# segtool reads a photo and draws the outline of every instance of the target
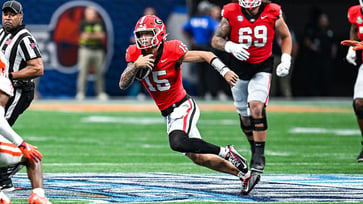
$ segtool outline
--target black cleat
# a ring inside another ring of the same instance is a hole
[[[1,191],[10,192],[15,190],[15,189],[12,182],[11,178],[5,178],[7,179],[3,179],[0,181],[0,185]]]
[[[250,192],[260,180],[260,175],[259,173],[254,171],[250,171],[248,174],[246,178],[240,178],[241,182],[242,180],[242,185],[241,194],[244,195],[248,195]]]
[[[242,172],[247,174],[248,170],[247,160],[237,152],[233,146],[234,145],[228,145],[225,147],[228,151],[228,152],[225,158],[227,160],[230,162]]]
[[[19,171],[20,171],[23,166],[22,164],[16,164],[18,165],[5,167],[0,168],[0,190],[5,191],[9,191],[7,192],[14,191],[15,189],[12,182],[11,177],[17,173]]]
[[[261,173],[263,173],[265,166],[265,156],[260,154],[254,154],[252,161],[253,161],[251,165],[251,171],[255,171]]]
[[[363,149],[358,156],[357,159],[358,162],[363,162]]]

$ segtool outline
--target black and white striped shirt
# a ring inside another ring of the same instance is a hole
[[[0,50],[5,54],[5,58],[9,60],[9,72],[15,72],[20,70],[26,67],[26,62],[32,59],[42,57],[38,47],[37,43],[35,39],[28,29],[25,28],[25,25],[22,25],[10,33],[5,33],[4,28],[0,28]]]

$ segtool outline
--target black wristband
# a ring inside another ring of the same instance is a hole
[[[13,78],[12,72],[9,72],[8,77],[12,82]]]

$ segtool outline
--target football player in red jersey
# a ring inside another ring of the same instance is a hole
[[[126,89],[132,84],[135,78],[141,80],[155,102],[161,112],[162,116],[166,119],[170,147],[175,151],[184,153],[196,164],[218,171],[231,174],[240,178],[243,182],[250,179],[250,173],[248,170],[247,161],[236,151],[232,145],[228,145],[224,147],[220,147],[202,140],[200,133],[196,125],[199,118],[200,112],[198,107],[195,102],[186,92],[183,86],[180,66],[182,62],[195,62],[206,61],[221,74],[230,85],[234,86],[239,77],[224,64],[224,63],[211,52],[203,51],[189,51],[187,47],[179,40],[166,41],[166,29],[164,23],[157,17],[153,15],[147,15],[139,19],[134,30],[135,36],[136,44],[128,47],[126,55],[127,66],[120,78],[119,85],[121,89]]]
[[[235,106],[239,115],[241,127],[250,144],[252,154],[251,165],[252,177],[258,179],[260,173],[263,173],[265,166],[265,158],[264,154],[267,131],[266,107],[269,97],[269,90],[273,67],[272,49],[273,39],[276,32],[281,39],[281,50],[282,52],[281,61],[276,70],[277,76],[282,77],[286,76],[289,72],[291,61],[292,39],[288,28],[282,16],[281,6],[268,1],[256,0],[239,0],[238,3],[230,3],[224,6],[222,12],[222,19],[212,39],[212,46],[217,49],[226,51],[234,56],[227,64],[240,78],[232,88],[232,94]],[[250,182],[255,179],[250,179]],[[247,182],[246,186],[250,185]]]
[[[356,40],[363,41],[363,13],[362,15],[363,9],[363,1],[359,0],[360,5],[356,5],[349,8],[348,13],[348,20],[351,24],[350,33],[350,40]],[[363,66],[359,64],[359,69],[354,88],[353,103],[353,107],[361,133],[363,138]],[[347,62],[356,66],[357,66],[356,57],[357,59],[356,52],[353,48],[355,46],[350,46],[347,53],[346,58]],[[357,159],[358,162],[363,162],[363,147],[362,150],[358,156]],[[363,139],[361,143],[363,146]]]

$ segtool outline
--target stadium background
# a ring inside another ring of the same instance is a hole
[[[74,60],[77,54],[69,51],[74,49],[75,38],[69,42],[62,42],[62,37],[59,38],[59,33],[55,32],[59,24],[57,21],[61,15],[68,17],[68,23],[72,23],[70,20],[78,13],[66,12],[67,8],[91,4],[95,5],[104,13],[103,20],[109,20],[108,33],[109,41],[108,54],[108,62],[105,73],[106,83],[106,92],[112,96],[124,96],[128,95],[130,90],[122,91],[118,88],[118,81],[121,73],[126,65],[124,61],[125,50],[129,44],[129,37],[134,27],[135,23],[142,13],[145,6],[152,6],[157,10],[158,14],[166,23],[175,27],[169,28],[168,32],[177,32],[176,28],[181,27],[187,18],[188,14],[187,4],[185,0],[157,0],[153,1],[145,0],[132,1],[128,0],[110,0],[104,1],[100,0],[88,1],[73,1],[59,0],[55,1],[41,0],[29,0],[20,2],[24,5],[24,21],[35,34],[39,42],[44,57],[45,65],[45,74],[39,79],[38,87],[40,95],[44,98],[73,98],[76,90],[77,70],[75,66],[71,66],[67,67],[67,59],[71,58]],[[358,1],[342,1],[336,0],[332,1],[324,0],[319,1],[307,0],[300,0],[288,1],[276,0],[275,2],[281,4],[289,25],[296,33],[298,37],[302,35],[306,23],[308,19],[310,9],[314,7],[320,8],[329,15],[337,41],[348,39],[349,27],[346,16],[347,11],[350,6],[358,3]],[[334,86],[330,88],[335,91],[333,96],[352,96],[354,82],[357,70],[353,68],[344,61],[347,48],[339,46],[338,53],[335,63],[335,71]],[[299,90],[303,89],[307,81],[298,77],[300,73],[304,72],[304,68],[297,65],[293,79],[293,85],[295,96],[299,96]],[[58,27],[62,32],[63,36],[68,36],[67,21],[64,21],[63,27]],[[88,84],[88,90],[87,95],[93,96],[93,82],[91,78]],[[179,38],[178,33],[170,34],[168,39]],[[66,65],[61,68],[58,63],[63,61]],[[228,1],[213,1],[220,4]]]

